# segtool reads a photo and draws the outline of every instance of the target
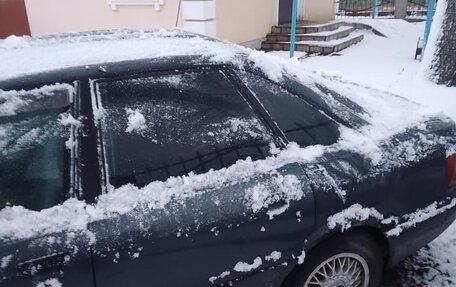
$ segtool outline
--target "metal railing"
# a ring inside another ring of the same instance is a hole
[[[428,9],[428,6],[429,0],[408,0],[407,9],[407,16],[410,17],[426,17]]]
[[[396,2],[395,0],[335,0],[335,10],[336,18],[394,18],[395,14]],[[422,17],[426,16],[427,10],[428,0],[407,0],[407,17]]]

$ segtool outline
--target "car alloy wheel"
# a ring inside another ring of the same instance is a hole
[[[367,287],[369,284],[369,268],[365,259],[358,255],[353,253],[342,253],[331,257],[323,262],[315,268],[305,283],[303,287]]]
[[[381,238],[376,238],[370,233],[360,229],[355,229],[336,234],[326,239],[308,251],[303,264],[296,266],[287,276],[281,286],[282,287],[379,287],[381,284],[384,262],[384,255],[387,251],[381,244]]]

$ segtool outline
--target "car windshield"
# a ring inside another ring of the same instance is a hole
[[[71,98],[71,90],[61,85],[53,88],[39,89],[28,92],[0,91],[0,209],[12,205],[23,206],[28,209],[39,210],[53,206],[64,201],[68,188],[67,170],[69,165],[70,129],[71,123],[77,122],[69,113]]]

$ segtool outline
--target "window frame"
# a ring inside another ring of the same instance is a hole
[[[227,80],[237,92],[245,101],[248,106],[253,112],[257,118],[266,129],[271,137],[272,141],[277,147],[282,148],[286,146],[287,140],[279,128],[275,124],[261,104],[238,77],[233,70],[233,68],[222,65],[213,65],[209,66],[197,66],[179,67],[175,69],[170,68],[161,70],[144,71],[146,72],[120,75],[116,75],[112,77],[89,79],[92,107],[94,111],[103,107],[101,104],[101,96],[98,92],[97,88],[97,84],[105,82],[113,82],[123,80],[160,76],[168,76],[177,75],[189,72],[196,72],[219,71],[225,76]],[[107,193],[109,188],[109,179],[106,151],[103,140],[103,132],[101,128],[102,124],[102,119],[96,119],[92,117],[96,127],[97,131],[96,137],[98,153],[98,161],[100,162],[101,180],[102,185],[101,190],[102,193]]]

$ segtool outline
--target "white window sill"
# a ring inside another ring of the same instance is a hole
[[[137,5],[135,6],[142,5],[149,5],[154,6],[154,7],[156,11],[160,11],[162,5],[164,5],[164,0],[107,0],[108,5],[110,5],[112,9],[113,10],[117,10],[117,6],[122,5]]]

